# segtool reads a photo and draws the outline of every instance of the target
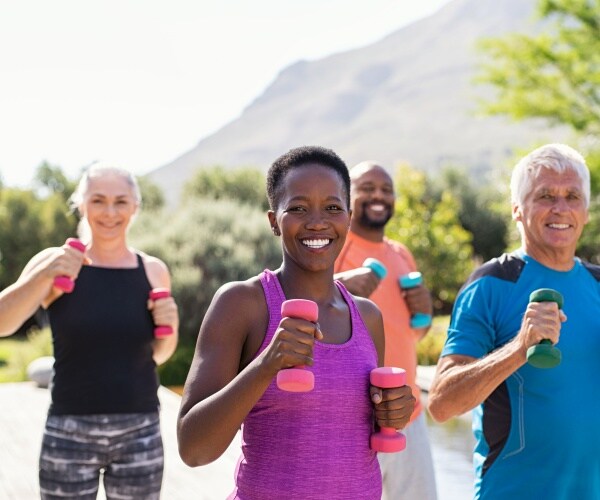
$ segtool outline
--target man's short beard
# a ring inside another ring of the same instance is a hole
[[[373,220],[368,217],[365,210],[362,214],[360,220],[361,225],[374,229],[380,229],[384,227],[391,218],[393,214],[389,213],[385,219],[377,220]]]

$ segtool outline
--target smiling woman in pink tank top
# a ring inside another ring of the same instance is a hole
[[[242,450],[236,473],[236,487],[229,498],[243,500],[274,499],[379,499],[381,495],[381,476],[375,452],[369,448],[369,438],[375,423],[382,427],[403,428],[408,422],[416,401],[408,386],[382,390],[369,384],[369,372],[381,364],[384,354],[383,326],[380,312],[371,301],[351,296],[342,285],[333,280],[334,262],[344,243],[349,223],[349,179],[346,165],[333,151],[319,147],[301,147],[290,151],[275,161],[268,172],[267,192],[271,209],[268,216],[274,235],[281,238],[283,261],[279,269],[262,273],[245,281],[225,284],[217,292],[201,326],[194,358],[185,386],[178,424],[179,451],[184,461],[192,467],[214,462],[226,449],[241,426],[242,430]],[[307,392],[288,392],[280,389],[275,381],[281,370],[303,366],[314,374],[314,388]],[[309,299],[318,305],[318,320],[281,316],[281,305],[287,299]]]

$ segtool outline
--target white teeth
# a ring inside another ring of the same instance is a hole
[[[368,207],[372,210],[375,211],[380,212],[385,210],[385,206],[384,205],[376,204],[372,204]]]
[[[302,240],[302,244],[309,247],[310,248],[321,248],[329,244],[331,240],[329,239],[314,239],[312,240]]]
[[[555,229],[566,229],[570,227],[568,224],[558,224],[554,223],[556,224],[549,224],[549,227]]]

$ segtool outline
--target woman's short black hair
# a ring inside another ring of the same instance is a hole
[[[280,201],[282,180],[288,172],[295,168],[308,164],[318,164],[330,168],[338,173],[344,184],[347,206],[350,209],[350,179],[347,167],[345,163],[333,150],[318,146],[303,146],[292,149],[275,160],[268,171],[267,178],[267,195],[270,207],[273,211],[277,209]]]

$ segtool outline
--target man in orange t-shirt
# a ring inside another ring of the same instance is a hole
[[[413,256],[405,246],[384,236],[385,226],[394,213],[395,195],[393,181],[385,169],[374,162],[362,162],[351,169],[351,206],[353,211],[350,228],[345,244],[335,264],[336,276],[353,294],[369,298],[375,302],[382,312],[385,332],[385,365],[403,368],[407,371],[407,380],[417,400],[410,424],[404,431],[407,438],[407,448],[401,453],[378,453],[383,479],[383,499],[432,500],[437,498],[433,464],[423,409],[420,399],[420,391],[415,382],[417,365],[416,344],[429,330],[429,326],[417,329],[410,328],[410,317],[416,313],[432,314],[432,303],[429,291],[422,285],[403,291],[399,285],[399,277],[417,269]],[[381,262],[388,271],[381,281],[371,269],[362,266],[366,258],[374,258]]]

